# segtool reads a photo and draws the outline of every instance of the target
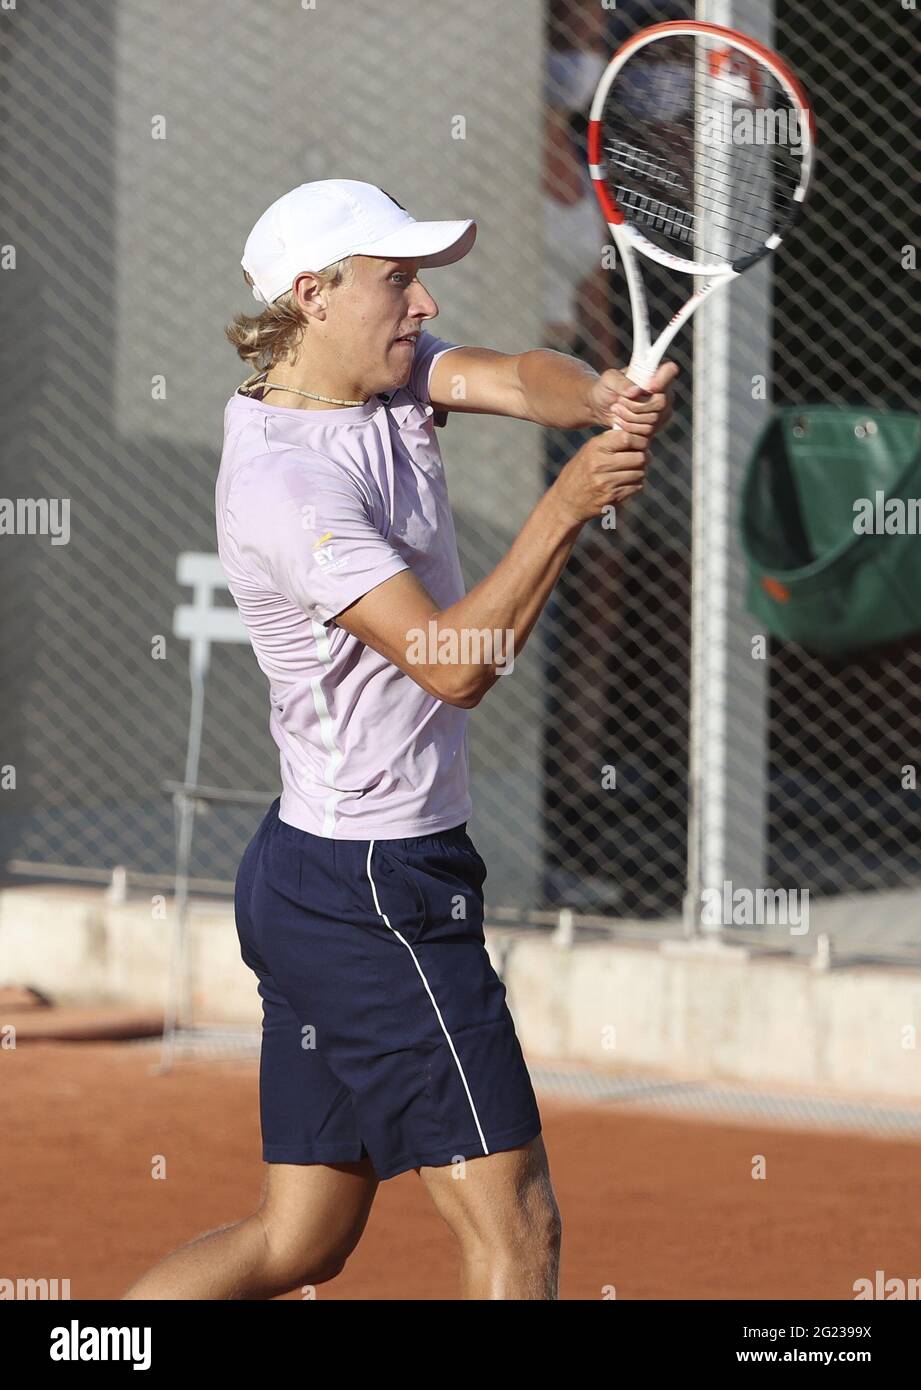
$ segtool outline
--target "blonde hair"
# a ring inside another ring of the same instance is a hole
[[[280,362],[292,359],[310,320],[297,305],[293,289],[282,294],[256,315],[237,314],[225,329],[225,335],[243,361],[258,369],[257,375]],[[352,257],[347,257],[315,273],[322,288],[332,288],[352,282]],[[244,270],[244,279],[251,288],[254,282],[249,273]]]

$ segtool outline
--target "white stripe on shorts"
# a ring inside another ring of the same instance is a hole
[[[409,951],[427,993],[430,999],[458,1070],[471,1110],[483,1148],[484,1155],[488,1155],[489,1151],[465,1074],[451,1037],[430,987],[413,949],[401,934],[391,925],[387,916],[381,908],[371,870],[371,862],[375,841],[371,840],[369,844],[366,868],[376,911],[385,924]]]

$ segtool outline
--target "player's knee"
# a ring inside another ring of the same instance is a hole
[[[333,1252],[319,1252],[310,1256],[303,1262],[299,1273],[292,1287],[325,1283],[337,1277],[345,1267],[349,1255]]]
[[[522,1238],[540,1248],[559,1249],[562,1235],[562,1223],[559,1209],[546,1168],[542,1165],[520,1191],[515,1211],[517,1228]]]
[[[332,1280],[341,1273],[351,1252],[332,1247],[314,1245],[282,1254],[279,1258],[276,1268],[280,1278],[288,1289],[309,1285],[321,1284]]]
[[[337,1277],[345,1266],[348,1255],[338,1251],[319,1248],[287,1252],[283,1251],[273,1251],[268,1263],[269,1281],[281,1291],[325,1283]]]
[[[517,1264],[527,1263],[542,1266],[556,1262],[559,1258],[562,1236],[562,1224],[559,1210],[552,1192],[541,1186],[522,1192],[513,1209],[504,1213],[501,1219],[484,1226],[478,1223],[468,1230],[468,1241],[493,1258],[505,1258]]]
[[[538,1213],[530,1213],[527,1219],[497,1232],[486,1244],[488,1252],[494,1260],[503,1261],[517,1268],[545,1269],[555,1267],[558,1263],[560,1254],[562,1231],[559,1213],[549,1210]]]
[[[542,1203],[536,1216],[530,1223],[530,1240],[536,1252],[554,1259],[559,1257],[562,1238],[562,1223],[560,1213],[555,1200],[551,1194],[548,1201]]]
[[[289,1231],[279,1229],[273,1221],[259,1213],[264,1239],[264,1262],[267,1277],[271,1283],[286,1291],[298,1287],[323,1283],[335,1278],[344,1268],[355,1242],[325,1241],[318,1235],[306,1240],[293,1237]]]
[[[525,1245],[539,1258],[556,1259],[559,1254],[562,1236],[562,1224],[559,1209],[549,1184],[542,1181],[534,1185],[529,1195],[530,1199],[525,1202],[521,1229]]]

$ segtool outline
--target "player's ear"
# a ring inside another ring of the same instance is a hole
[[[300,310],[309,317],[323,320],[326,316],[326,308],[323,296],[325,288],[316,274],[312,272],[306,271],[298,274],[292,286],[292,291],[295,302]]]

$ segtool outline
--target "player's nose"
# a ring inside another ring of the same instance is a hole
[[[417,278],[414,284],[414,294],[411,311],[414,317],[421,318],[434,318],[439,312],[437,303]]]

